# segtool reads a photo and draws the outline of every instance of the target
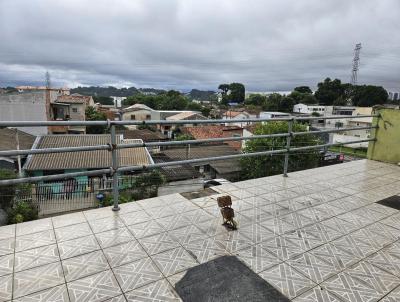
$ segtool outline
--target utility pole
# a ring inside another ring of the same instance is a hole
[[[45,77],[45,85],[47,89],[50,89],[51,87],[51,82],[50,73],[47,71],[46,70]]]
[[[18,174],[21,179],[23,175],[22,174],[21,156],[19,155],[17,156],[18,168]],[[18,129],[16,128],[15,127],[16,135],[16,149],[19,150],[20,150],[19,137]]]
[[[45,77],[45,84],[46,88],[45,93],[46,114],[46,117],[49,122],[51,119],[51,111],[50,107],[51,99],[51,94],[50,90],[51,88],[51,84],[50,73],[47,71],[46,70]],[[48,133],[52,133],[51,130],[52,129],[49,125],[47,128],[48,129]]]
[[[359,67],[360,53],[361,48],[361,43],[357,43],[354,50],[354,55],[353,60],[351,77],[351,81],[350,81],[352,85],[357,85],[357,79]]]

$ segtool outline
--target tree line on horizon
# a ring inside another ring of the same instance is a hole
[[[273,93],[267,96],[259,94],[251,94],[244,102],[245,105],[258,107],[268,111],[276,111],[291,112],[295,104],[303,103],[307,105],[342,106],[350,105],[354,106],[367,107],[389,103],[387,91],[382,86],[368,85],[353,85],[349,83],[343,83],[338,79],[331,80],[330,78],[328,78],[317,84],[317,89],[314,93],[309,86],[301,86],[295,87],[291,93],[287,95],[282,95],[277,93]]]
[[[314,93],[309,86],[301,86],[295,87],[291,93],[284,95],[273,93],[269,95],[265,95],[257,93],[252,94],[247,98],[245,98],[245,86],[241,83],[220,84],[218,87],[221,97],[220,107],[227,108],[230,103],[236,103],[251,108],[253,107],[267,111],[276,111],[291,112],[294,105],[299,103],[303,103],[309,105],[337,105],[372,106],[389,102],[387,92],[382,86],[368,85],[352,85],[348,83],[342,83],[340,79],[333,79],[327,78],[323,81],[318,83],[316,91]],[[105,105],[112,105],[114,100],[109,96],[123,96],[128,98],[123,104],[126,106],[132,105],[140,102],[152,108],[162,110],[182,110],[187,109],[200,111],[205,107],[191,102],[192,100],[209,101],[213,103],[217,103],[217,96],[215,92],[211,90],[202,91],[204,90],[192,89],[188,94],[173,90],[168,91],[160,89],[148,88],[137,88],[133,87],[125,88],[89,86],[90,87],[79,87],[71,89],[71,93],[76,93],[93,96],[95,102]],[[13,92],[13,87],[7,87],[6,91]]]

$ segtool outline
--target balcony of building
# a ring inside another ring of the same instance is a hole
[[[222,294],[221,279],[223,270],[203,269],[210,264],[230,256],[244,264],[254,276],[231,275],[223,284],[231,286],[227,294],[238,297],[237,301],[379,301],[400,301],[400,213],[398,209],[379,204],[380,200],[393,196],[400,198],[400,166],[367,160],[361,160],[343,164],[291,173],[287,179],[280,175],[217,186],[215,195],[189,200],[178,194],[169,195],[120,205],[121,210],[116,212],[103,208],[74,213],[0,228],[1,245],[0,296],[3,301],[128,301],[203,301],[190,299],[191,294],[204,290],[204,296]],[[223,227],[216,198],[222,195],[231,195],[239,227],[237,231],[230,231]],[[259,282],[257,291],[247,291],[252,282]],[[196,268],[201,275],[192,275]]]

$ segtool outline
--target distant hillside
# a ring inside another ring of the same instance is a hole
[[[209,100],[211,96],[215,95],[215,92],[213,91],[205,91],[194,89],[192,89],[188,95],[189,98],[193,100],[193,99],[203,101],[207,101]]]
[[[118,88],[110,86],[108,87],[91,86],[89,87],[80,87],[71,89],[71,93],[78,93],[83,95],[102,96],[106,97],[115,96],[126,97],[138,94],[138,93],[149,94],[159,94],[165,92],[165,90],[150,88],[140,88],[138,89],[134,87],[124,88]]]

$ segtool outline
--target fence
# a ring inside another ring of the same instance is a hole
[[[194,120],[172,121],[161,120],[131,121],[58,121],[36,122],[0,122],[0,127],[29,127],[52,126],[108,126],[110,129],[110,143],[105,145],[41,149],[23,150],[0,151],[0,156],[8,156],[70,152],[101,150],[110,150],[112,161],[112,167],[108,168],[89,171],[60,174],[45,176],[30,177],[7,180],[0,180],[0,186],[25,183],[36,183],[46,181],[54,181],[82,176],[99,176],[107,174],[112,175],[112,189],[114,204],[112,210],[117,211],[119,210],[118,202],[119,198],[119,173],[148,170],[162,167],[207,162],[227,159],[256,156],[278,154],[283,154],[285,157],[283,168],[283,176],[287,177],[289,158],[290,153],[299,152],[316,149],[321,149],[329,147],[374,141],[375,138],[364,139],[339,143],[322,144],[318,145],[297,147],[291,147],[291,139],[295,136],[314,134],[333,133],[338,133],[345,131],[373,129],[378,126],[345,128],[313,131],[301,132],[293,132],[293,123],[297,121],[302,121],[336,119],[347,119],[371,117],[379,117],[379,115],[360,115],[356,116],[305,117],[268,118],[252,119],[220,120]],[[143,143],[125,144],[117,144],[116,133],[115,129],[117,125],[156,125],[215,124],[259,122],[267,122],[269,121],[284,121],[288,123],[288,132],[275,134],[261,135],[256,135],[248,137],[230,137],[207,139]],[[183,145],[201,144],[205,143],[249,140],[274,137],[286,137],[286,147],[281,149],[221,156],[157,163],[144,166],[128,166],[120,167],[118,164],[118,154],[116,150],[126,148]]]
[[[62,181],[54,181],[43,183],[34,183],[29,190],[24,190],[24,192],[18,193],[15,198],[16,201],[27,201],[34,205],[38,210],[39,217],[59,213],[79,210],[96,207],[100,205],[97,195],[99,192],[103,192],[105,196],[107,193],[112,191],[113,185],[112,179],[106,178],[91,178],[86,181],[77,181],[73,179],[70,179]],[[118,187],[120,191],[127,191],[132,190],[136,177],[134,176],[124,176],[118,178]]]

